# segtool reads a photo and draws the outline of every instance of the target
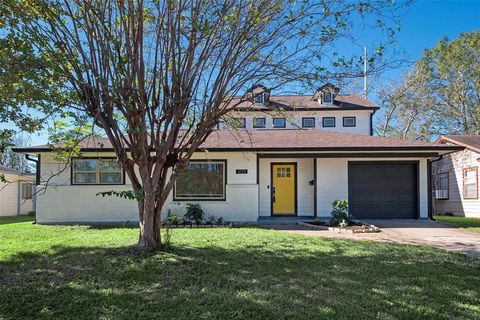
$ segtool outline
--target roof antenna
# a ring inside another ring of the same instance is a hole
[[[367,99],[368,94],[367,91],[367,49],[365,45],[364,48],[364,83],[363,94],[365,99]]]

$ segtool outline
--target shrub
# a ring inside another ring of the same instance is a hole
[[[182,224],[184,219],[182,217],[175,215],[169,213],[167,217],[167,222],[170,224],[177,225]]]
[[[348,204],[347,200],[343,199],[341,200],[335,200],[332,204],[332,209],[331,216],[332,216],[329,223],[331,226],[336,226],[340,224],[344,219],[346,223],[350,223],[350,218],[348,212]]]
[[[213,215],[209,215],[207,218],[207,224],[212,225],[214,225],[216,222],[216,217]]]
[[[197,224],[199,224],[203,221],[204,217],[204,212],[200,205],[200,204],[187,203],[186,206],[187,213],[184,215],[185,219],[192,221],[193,221]]]

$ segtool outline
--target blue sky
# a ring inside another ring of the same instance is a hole
[[[462,32],[468,32],[480,30],[480,0],[461,0],[453,1],[441,0],[433,1],[421,0],[414,3],[400,15],[401,28],[396,37],[397,41],[396,48],[404,51],[409,60],[413,61],[421,57],[425,48],[432,48],[444,35],[450,39],[454,39]],[[377,80],[382,84],[398,79],[407,66],[387,71]],[[45,143],[47,139],[46,132],[44,131],[30,136],[29,143],[33,145]],[[364,42],[368,46],[377,41],[378,34],[367,32],[357,40],[359,43]],[[378,103],[375,93],[369,95],[370,100]]]
[[[401,29],[397,36],[397,44],[399,48],[403,48],[411,59],[418,59],[423,55],[424,49],[433,47],[443,36],[447,36],[450,40],[456,38],[460,33],[480,30],[480,0],[459,0],[453,1],[441,0],[431,1],[423,0],[412,4],[401,17]],[[402,70],[395,70],[384,75],[385,78],[393,79],[400,74]]]

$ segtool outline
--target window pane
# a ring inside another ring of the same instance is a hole
[[[275,118],[274,117],[273,122],[274,127],[284,127],[286,126],[286,122],[285,118]]]
[[[87,172],[76,172],[74,178],[75,179],[74,182],[77,183],[89,183],[87,184],[93,183],[91,184],[96,183],[96,174],[94,171],[93,173]]]
[[[224,163],[214,162],[194,162],[189,165],[188,169],[179,176],[176,181],[176,188],[175,192],[176,198],[224,198]]]
[[[343,120],[343,125],[347,127],[351,127],[355,126],[355,118],[353,117],[344,117]]]
[[[315,119],[313,118],[303,118],[302,122],[302,126],[305,127],[314,127],[315,125]]]
[[[331,117],[324,117],[322,121],[323,121],[323,127],[335,127],[335,118]]]
[[[261,94],[257,94],[255,97],[255,103],[263,103],[264,101],[264,95],[262,92]]]
[[[22,186],[22,199],[26,200],[31,199],[32,199],[33,187],[33,185],[29,183],[23,183]]]
[[[120,172],[101,172],[100,175],[100,183],[111,184],[118,184],[122,183],[122,173]]]
[[[469,185],[465,185],[465,197],[468,198],[476,198],[476,186],[473,184],[467,184]]]
[[[233,125],[234,128],[245,128],[246,126],[246,119],[244,118],[234,118]]]
[[[439,189],[442,190],[447,190],[448,188],[448,176],[444,175],[441,175],[439,178]]]
[[[100,170],[103,171],[121,171],[121,167],[119,163],[115,160],[101,160],[100,163]]]
[[[324,102],[331,102],[331,100],[332,94],[330,93],[325,93],[324,96]]]
[[[76,171],[96,171],[97,161],[96,159],[77,159],[75,160],[74,161],[74,167]]]
[[[471,169],[466,169],[468,170],[464,170],[464,198],[476,198],[477,196],[477,170]]]
[[[254,118],[254,127],[258,128],[262,128],[265,127],[265,118]]]

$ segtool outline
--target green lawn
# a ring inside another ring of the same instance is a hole
[[[476,218],[457,217],[449,216],[434,216],[434,219],[438,221],[448,223],[460,228],[463,228],[471,232],[480,233],[480,219]]]
[[[27,222],[15,223],[11,221],[0,226],[0,319],[150,319],[353,319],[461,319],[480,318],[480,260],[431,248],[401,245],[326,239],[289,234],[257,228],[173,230],[172,250],[167,253],[141,254],[133,247],[137,239],[137,228],[105,228],[40,226]]]

